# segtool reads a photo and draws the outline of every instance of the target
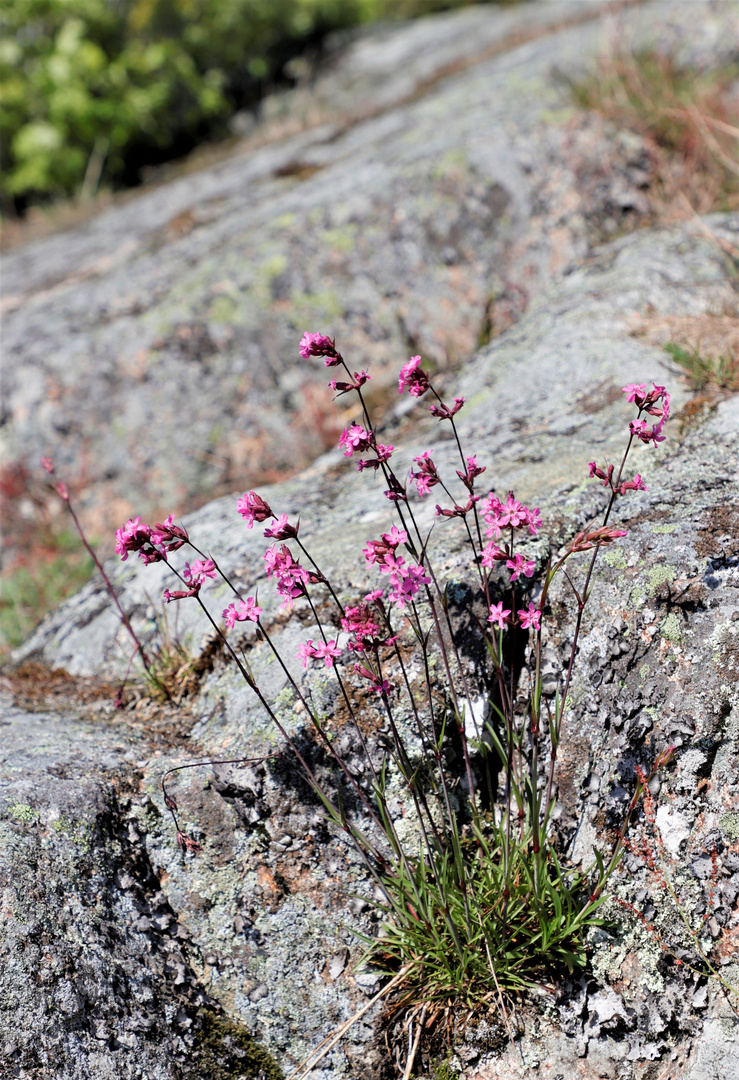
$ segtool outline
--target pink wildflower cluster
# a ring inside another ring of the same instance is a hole
[[[399,379],[399,390],[401,394],[406,388],[412,397],[422,397],[431,387],[429,376],[421,367],[421,356],[417,355],[412,357],[401,369]],[[454,398],[454,405],[450,408],[439,399],[438,403],[430,406],[430,413],[440,419],[451,419],[461,408],[465,402],[465,397]]]
[[[407,389],[412,397],[420,397],[428,391],[430,384],[427,373],[421,367],[421,355],[412,357],[401,369],[399,377],[399,394]]]
[[[628,395],[628,401],[636,404],[640,414],[644,412],[656,418],[656,422],[650,426],[645,420],[638,418],[629,424],[632,434],[647,444],[651,443],[655,445],[665,439],[661,432],[670,414],[670,396],[665,387],[653,383],[653,390],[647,393],[646,384],[629,384],[621,390]]]
[[[467,467],[466,472],[457,471],[457,475],[471,494],[474,487],[474,482],[476,477],[486,471],[486,467],[478,465],[476,455],[466,457]]]
[[[533,628],[536,632],[540,630],[541,611],[533,603],[529,603],[528,608],[517,610],[515,618],[511,618],[512,613],[510,609],[503,609],[503,602],[494,605],[490,605],[488,621],[502,629],[509,625],[519,626],[523,629]]]
[[[442,402],[435,404],[430,407],[431,414],[440,419],[446,419],[451,420],[460,410],[466,401],[465,397],[455,397],[454,404],[451,408],[447,406]]]
[[[341,396],[354,390],[358,390],[368,381],[370,381],[370,376],[366,371],[362,370],[361,372],[354,372],[353,379],[351,382],[337,380],[337,379],[330,380],[328,385],[336,392],[337,396]]]
[[[250,491],[243,494],[239,499],[237,503],[237,512],[246,520],[248,529],[253,528],[254,522],[263,522],[274,515],[269,505],[254,491]]]
[[[215,562],[211,559],[195,559],[192,564],[186,563],[182,576],[188,588],[184,590],[172,590],[166,589],[163,594],[164,602],[168,603],[182,599],[198,596],[202,585],[206,579],[214,579],[218,576]]]
[[[527,528],[532,536],[536,536],[542,525],[539,507],[529,508],[515,499],[513,492],[509,492],[507,500],[503,503],[491,492],[487,500],[485,514],[485,520],[488,526],[486,533],[488,537],[497,539],[501,535],[503,528],[518,529]]]
[[[284,598],[282,607],[291,607],[294,599],[304,595],[308,584],[321,580],[318,574],[307,571],[293,557],[288,547],[283,543],[278,550],[276,543],[267,548],[264,557],[266,570],[268,578],[274,576],[277,581],[277,591]]]
[[[320,333],[305,332],[299,346],[300,356],[307,360],[310,356],[323,357],[325,366],[336,366],[342,362],[342,358],[335,348],[335,341]]]
[[[281,514],[279,519],[275,519],[269,528],[265,529],[264,534],[265,538],[272,538],[276,540],[293,539],[298,537],[299,524],[291,525],[286,514]]]
[[[122,561],[126,561],[130,552],[137,552],[147,566],[153,562],[166,561],[168,555],[183,546],[189,539],[187,531],[183,527],[174,525],[173,515],[170,514],[163,523],[155,523],[153,527],[142,521],[140,517],[129,519],[123,527],[116,530],[116,551],[121,557]]]
[[[326,667],[333,667],[335,659],[339,658],[341,654],[341,649],[337,644],[336,638],[326,642],[320,642],[315,646],[312,639],[300,645],[298,653],[303,662],[303,666],[306,667],[308,659],[323,659]]]
[[[613,479],[614,469],[614,465],[610,463],[605,471],[597,466],[595,462],[589,462],[590,478],[596,477],[602,481],[604,487],[610,487],[614,494],[624,495],[628,490],[648,490],[647,486],[640,474],[636,474],[633,480],[625,481],[618,485],[615,484]]]
[[[535,536],[541,527],[541,520],[539,508],[527,507],[515,499],[513,492],[509,492],[506,502],[502,502],[491,492],[486,501],[484,517],[487,525],[486,536],[491,539],[482,551],[481,560],[482,565],[489,568],[498,562],[503,563],[511,572],[511,581],[516,582],[522,574],[526,577],[532,577],[535,570],[535,561],[513,551],[513,543],[505,543],[502,548],[494,543],[501,535],[504,529],[517,530],[527,529],[530,534]]]
[[[435,465],[431,457],[431,451],[427,451],[412,460],[418,465],[418,471],[410,471],[410,478],[415,481],[419,496],[423,497],[429,494],[432,488],[441,482]]]
[[[627,530],[610,528],[606,525],[595,529],[581,531],[574,537],[569,546],[571,552],[581,552],[589,550],[594,547],[606,545],[619,538],[627,535]]]
[[[355,451],[362,453],[372,448],[372,443],[373,433],[354,423],[344,431],[340,437],[339,442],[339,447],[344,446],[344,457],[352,456]]]
[[[227,606],[227,608],[223,610],[222,615],[226,622],[227,628],[232,628],[236,622],[243,622],[249,620],[257,623],[263,609],[256,605],[256,601],[254,597],[247,597],[246,601],[240,600]]]
[[[387,445],[378,443],[373,443],[372,448],[377,457],[368,459],[361,459],[358,461],[357,468],[360,472],[368,468],[372,468],[375,472],[383,463],[388,462],[394,451],[394,446],[391,444]]]
[[[379,572],[390,576],[391,589],[386,598],[401,609],[419,590],[422,585],[432,583],[422,566],[417,564],[407,564],[403,557],[396,554],[398,546],[407,542],[407,532],[394,527],[391,531],[382,535],[380,540],[370,540],[363,552],[368,565],[376,565]]]

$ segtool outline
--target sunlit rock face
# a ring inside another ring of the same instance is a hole
[[[374,117],[293,137],[159,188],[71,233],[14,253],[19,301],[9,324],[28,372],[59,362],[69,389],[44,407],[74,412],[87,439],[111,438],[91,499],[115,489],[123,517],[207,490],[214,473],[190,474],[198,433],[219,422],[221,449],[262,423],[254,445],[267,447],[309,392],[332,415],[325,368],[295,362],[303,329],[331,331],[352,367],[396,365],[421,351],[444,369],[444,390],[467,398],[457,418],[465,450],[485,465],[487,486],[540,507],[544,528],[530,549],[539,568],[603,509],[607,496],[587,465],[621,459],[631,413],[620,388],[635,381],[670,385],[673,415],[660,447],[638,447],[632,462],[648,487],[618,502],[616,524],[629,534],[605,553],[587,611],[558,769],[558,835],[576,863],[609,842],[630,798],[636,771],[672,744],[677,757],[655,786],[656,822],[676,885],[701,921],[700,900],[715,875],[713,906],[703,934],[717,968],[736,984],[738,789],[737,397],[697,396],[650,333],[650,320],[737,314],[731,251],[739,248],[739,220],[728,215],[627,235],[593,249],[587,197],[560,162],[571,137],[610,152],[604,131],[582,126],[552,68],[576,69],[596,55],[605,24],[594,18],[516,45],[417,91],[400,87]],[[0,744],[0,911],[0,1051],[13,1077],[226,1076],[286,1073],[370,999],[381,983],[355,968],[361,951],[356,932],[376,934],[369,881],[355,852],[327,828],[315,799],[290,756],[260,762],[283,743],[191,602],[168,608],[171,631],[198,662],[180,704],[112,703],[131,651],[104,588],[95,580],[44,622],[2,681]],[[677,1065],[690,1080],[732,1076],[734,1020],[716,986],[671,963],[640,921],[614,907],[613,924],[594,938],[588,972],[523,1012],[525,1030],[513,1050],[490,1017],[458,1037],[455,1070],[467,1080],[490,1080],[547,1063],[553,1075],[639,1078]],[[301,518],[301,538],[343,596],[354,601],[376,583],[360,549],[393,520],[379,482],[334,450],[289,479],[258,487],[276,513]],[[248,531],[235,506],[251,475],[243,466],[222,480],[224,494],[184,518],[191,535],[251,595],[258,584],[264,623],[298,679],[335,723],[342,755],[357,768],[362,756],[325,669],[304,670],[296,656],[307,625],[288,620],[264,572],[262,531]],[[589,6],[559,4],[497,12],[481,9],[395,31],[399,50],[423,33],[448,64],[451,42],[468,58],[471,34],[485,48]],[[376,1005],[312,1073],[323,1080],[389,1076],[384,1022]],[[404,462],[431,448],[440,469],[454,476],[456,447],[421,402],[399,408],[395,388],[382,435]],[[329,787],[335,781],[282,674],[246,624],[249,662],[281,721]],[[107,565],[137,632],[153,647],[168,570],[132,559]],[[458,521],[434,527],[433,558],[453,582],[450,594],[474,678],[473,584]],[[646,38],[665,24],[694,43],[695,12],[710,27],[712,6],[647,4],[624,13],[625,24]],[[678,918],[633,857],[616,880],[617,895],[662,931]],[[556,692],[574,623],[572,597],[560,587],[545,642],[547,693]],[[204,847],[197,856],[179,851],[159,783],[165,770],[205,759],[250,758],[252,762],[188,768],[171,781],[182,824]],[[34,380],[11,428],[18,453],[36,453]],[[217,616],[229,600],[210,580],[201,594]],[[274,469],[293,468],[299,453],[285,438]],[[60,461],[77,453],[74,432],[58,436]],[[64,251],[76,252],[78,279],[61,272]],[[157,469],[128,459],[136,438]],[[325,77],[355,86],[341,63]],[[434,521],[429,499],[416,507],[423,525]],[[483,320],[495,339],[477,349]],[[382,728],[376,728],[369,749],[382,752]],[[370,45],[355,52],[372,71]]]

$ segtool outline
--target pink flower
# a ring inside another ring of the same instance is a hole
[[[393,444],[387,445],[377,443],[373,448],[378,457],[371,459],[361,459],[357,464],[358,471],[362,471],[367,468],[372,468],[376,471],[381,464],[388,461],[394,452],[394,448]]]
[[[421,362],[421,355],[411,357],[411,358],[401,369],[399,379],[399,393],[402,393],[404,389],[408,389],[411,396],[419,397],[426,393],[429,388],[429,382],[427,373],[422,370],[420,366]]]
[[[334,366],[341,362],[341,357],[335,349],[335,341],[320,333],[305,332],[299,346],[300,356],[307,360],[310,356],[320,356],[325,357],[325,366]]]
[[[579,533],[574,537],[569,546],[570,551],[575,552],[580,552],[588,550],[597,545],[599,546],[608,544],[621,537],[627,535],[627,531],[615,529],[608,526],[602,526],[591,531],[585,530]]]
[[[255,520],[260,523],[271,517],[275,516],[267,503],[254,491],[249,491],[240,497],[237,503],[237,512],[246,519],[248,528],[252,529]]]
[[[455,403],[450,410],[445,404],[435,404],[430,407],[430,412],[436,417],[440,419],[447,419],[451,420],[454,415],[459,411],[466,401],[465,397],[456,397],[454,400]]]
[[[392,548],[396,548],[401,544],[407,543],[408,535],[405,530],[400,530],[395,526],[393,526],[389,532],[381,534],[384,541]]]
[[[354,372],[354,378],[352,382],[340,381],[335,379],[330,381],[328,385],[340,396],[353,390],[357,390],[367,382],[370,378],[369,374],[364,370],[360,372]]]
[[[492,567],[495,562],[508,560],[509,555],[508,551],[497,547],[490,541],[483,550],[481,556],[481,564],[486,567]]]
[[[614,464],[609,464],[606,471],[598,467],[595,462],[589,462],[590,478],[596,477],[602,481],[602,486],[606,487],[611,486],[614,469]]]
[[[151,531],[150,527],[142,521],[139,516],[134,519],[129,519],[123,527],[116,530],[116,553],[120,554],[122,561],[127,561],[129,552],[139,551],[150,541]]]
[[[376,603],[382,600],[384,593],[384,589],[375,589],[365,595],[364,599],[367,604],[371,604]]]
[[[628,395],[627,400],[631,402],[641,403],[636,398],[642,399],[646,394],[646,384],[629,384],[622,389],[622,392]]]
[[[388,593],[388,599],[395,604],[402,610],[407,602],[417,593],[423,584],[430,584],[432,579],[426,575],[424,568],[418,564],[413,566],[403,567],[393,572],[391,576],[391,581],[394,587],[392,591]]]
[[[313,654],[315,658],[323,658],[326,667],[330,667],[334,666],[334,660],[341,655],[341,649],[337,647],[336,640],[334,639],[325,643],[320,643],[314,647]]]
[[[527,610],[522,609],[517,611],[520,625],[523,629],[527,629],[532,628],[538,632],[540,629],[540,622],[541,612],[537,609],[533,603],[529,603]]]
[[[200,559],[195,559],[191,565],[186,562],[183,576],[188,584],[192,587],[202,585],[206,578],[215,579],[217,575],[215,564],[211,559],[204,560]]]
[[[520,526],[526,523],[528,516],[527,509],[519,502],[514,497],[513,493],[509,492],[506,504],[503,506],[497,522],[499,526],[509,526],[515,528]]]
[[[197,596],[199,592],[199,585],[187,590],[176,590],[172,591],[165,589],[163,595],[164,602],[168,604],[171,602],[190,597]]]
[[[498,625],[500,629],[504,629],[507,621],[507,617],[512,613],[510,609],[503,609],[503,603],[499,602],[498,604],[490,606],[490,612],[488,620],[492,623]]]
[[[513,559],[508,559],[506,563],[507,568],[512,569],[511,581],[516,581],[522,572],[527,577],[532,577],[535,569],[535,562],[532,560],[525,560],[523,554],[517,553]]]
[[[255,597],[247,597],[246,601],[239,600],[235,603],[231,603],[222,613],[228,628],[232,628],[237,621],[241,622],[249,620],[257,623],[259,617],[262,613],[263,609],[256,605]]]
[[[431,457],[431,451],[426,451],[421,455],[413,459],[414,463],[418,464],[419,468],[417,472],[411,470],[409,475],[416,483],[419,496],[423,497],[430,493],[431,488],[441,482],[435,465]]]
[[[264,534],[265,538],[273,538],[277,540],[282,540],[290,538],[296,538],[298,534],[299,524],[294,526],[289,523],[287,515],[282,514],[279,519],[273,522],[269,528],[265,529]]]
[[[311,575],[294,559],[288,547],[284,543],[279,550],[274,544],[266,551],[264,557],[267,577],[275,576],[277,580],[277,588],[278,594],[284,597],[283,606],[291,607],[294,599],[306,594],[306,587],[312,580]]]
[[[539,507],[529,508],[527,510],[527,518],[526,523],[528,526],[529,533],[532,535],[536,535],[542,526],[540,511]]]
[[[474,455],[466,458],[467,466],[466,472],[457,471],[458,476],[471,493],[474,486],[474,479],[479,475],[486,471],[486,467],[478,466],[476,455]]]
[[[636,474],[634,480],[630,481],[626,481],[621,484],[619,490],[621,495],[624,495],[628,490],[632,490],[636,491],[641,490],[649,490],[646,484],[642,479],[641,474]]]
[[[53,462],[51,458],[46,456],[42,456],[40,460],[42,466],[50,475],[54,475],[54,467]]]
[[[187,531],[184,527],[175,525],[173,515],[169,514],[164,522],[155,523],[152,529],[150,540],[153,545],[164,545],[167,553],[175,552],[190,540]]]
[[[452,509],[443,509],[440,505],[436,504],[436,515],[447,518],[460,517],[465,517],[473,507],[480,497],[478,496],[471,496],[464,508],[456,503]]]
[[[298,649],[298,656],[302,661],[304,669],[307,666],[307,661],[316,655],[316,651],[314,647],[312,639],[311,639],[306,642],[301,644]]]
[[[355,451],[364,452],[371,448],[373,433],[364,429],[359,425],[353,424],[343,432],[339,440],[339,446],[345,446],[344,456],[352,456]]]

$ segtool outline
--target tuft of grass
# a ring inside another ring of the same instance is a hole
[[[409,966],[398,1009],[426,1004],[432,1012],[454,1001],[454,1008],[474,1012],[478,1007],[550,983],[564,968],[571,972],[586,965],[584,938],[588,928],[603,924],[596,911],[602,902],[588,903],[588,890],[584,875],[563,870],[552,847],[548,848],[544,871],[536,881],[531,832],[511,843],[506,889],[505,826],[488,814],[464,842],[460,854],[465,864],[466,889],[459,889],[453,854],[439,852],[432,868],[422,855],[415,867],[413,883],[396,870],[382,878],[388,900],[380,939],[365,939],[369,947],[365,962],[389,972]]]
[[[658,211],[689,210],[698,214],[739,208],[739,161],[737,155],[736,82],[739,77],[739,61],[701,70],[681,63],[674,55],[651,49],[637,52],[618,52],[602,57],[596,72],[580,82],[571,84],[572,95],[579,106],[595,110],[620,127],[632,130],[645,140],[652,162],[652,194]]]
[[[669,341],[664,346],[665,350],[675,362],[685,369],[690,379],[693,389],[699,392],[710,390],[732,393],[739,392],[739,356],[731,356],[727,353],[715,357],[702,354],[698,346],[692,346]]]

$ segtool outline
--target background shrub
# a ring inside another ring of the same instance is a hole
[[[21,211],[31,202],[96,189],[100,181],[117,186],[136,183],[141,165],[158,163],[191,150],[200,140],[225,134],[228,115],[258,99],[266,86],[282,76],[285,63],[307,47],[318,44],[329,31],[391,17],[408,17],[467,4],[474,0],[0,0],[0,128],[2,177],[0,195],[4,211]]]

